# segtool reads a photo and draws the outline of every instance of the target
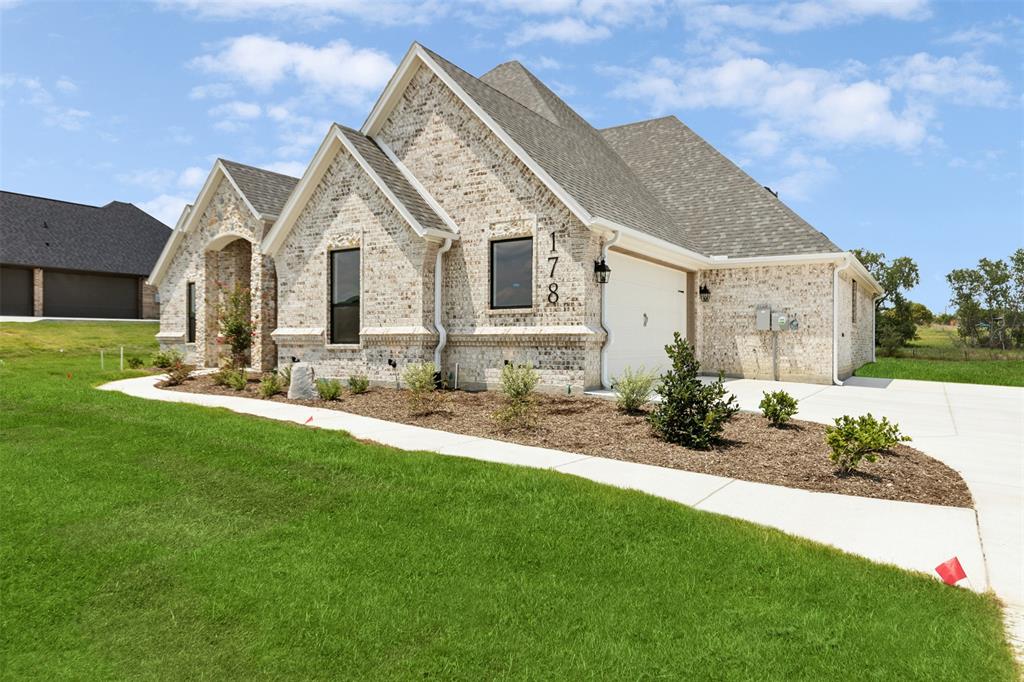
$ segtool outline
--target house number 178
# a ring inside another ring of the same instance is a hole
[[[558,285],[555,281],[549,283],[547,299],[550,304],[555,304],[559,301]],[[557,255],[551,255],[547,260],[551,263],[550,276],[554,280],[556,268],[559,258]],[[556,253],[556,235],[554,231],[551,234],[551,252]]]

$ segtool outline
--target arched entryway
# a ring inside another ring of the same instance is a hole
[[[204,254],[205,268],[205,295],[203,299],[203,313],[205,321],[205,347],[204,364],[208,367],[219,367],[221,358],[230,358],[230,348],[225,344],[217,343],[219,333],[218,312],[220,306],[226,304],[228,297],[237,288],[247,292],[252,292],[252,278],[253,246],[249,240],[240,236],[227,234],[210,241]],[[246,364],[251,365],[251,353],[247,353]],[[250,300],[248,315],[252,320],[252,304]]]

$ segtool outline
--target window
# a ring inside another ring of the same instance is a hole
[[[533,268],[533,252],[532,237],[492,241],[490,247],[490,303],[492,309],[511,308],[528,308],[532,306],[533,290],[532,280]]]
[[[360,318],[360,249],[348,249],[330,252],[330,342],[334,344],[359,344]]]
[[[187,286],[187,343],[194,343],[196,340],[196,311],[195,288],[195,283],[189,282]]]
[[[858,286],[856,280],[851,280],[851,320],[855,325],[857,322],[857,300]]]

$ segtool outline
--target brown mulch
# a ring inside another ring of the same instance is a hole
[[[361,396],[344,393],[338,401],[290,401],[279,395],[271,399],[330,409],[451,432],[745,480],[831,493],[970,508],[973,503],[968,487],[956,471],[913,448],[902,444],[880,455],[877,463],[863,462],[859,471],[839,476],[828,458],[828,449],[824,442],[825,425],[797,420],[781,429],[773,428],[759,415],[739,412],[727,425],[722,443],[704,452],[666,443],[655,436],[644,416],[619,413],[613,401],[589,396],[563,396],[540,394],[536,396],[537,425],[530,430],[502,431],[492,415],[502,406],[502,397],[496,392],[472,393],[457,391],[441,393],[432,413],[413,415],[406,391],[375,386]],[[208,374],[167,389],[258,398],[258,381],[254,375],[244,393],[215,385]]]

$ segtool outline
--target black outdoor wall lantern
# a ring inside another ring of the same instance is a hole
[[[707,286],[702,284],[699,288],[699,295],[702,302],[708,302],[710,298],[710,291]]]
[[[601,259],[600,261],[595,261],[595,266],[594,270],[597,284],[607,284],[610,278],[611,268],[606,263],[605,259]]]

